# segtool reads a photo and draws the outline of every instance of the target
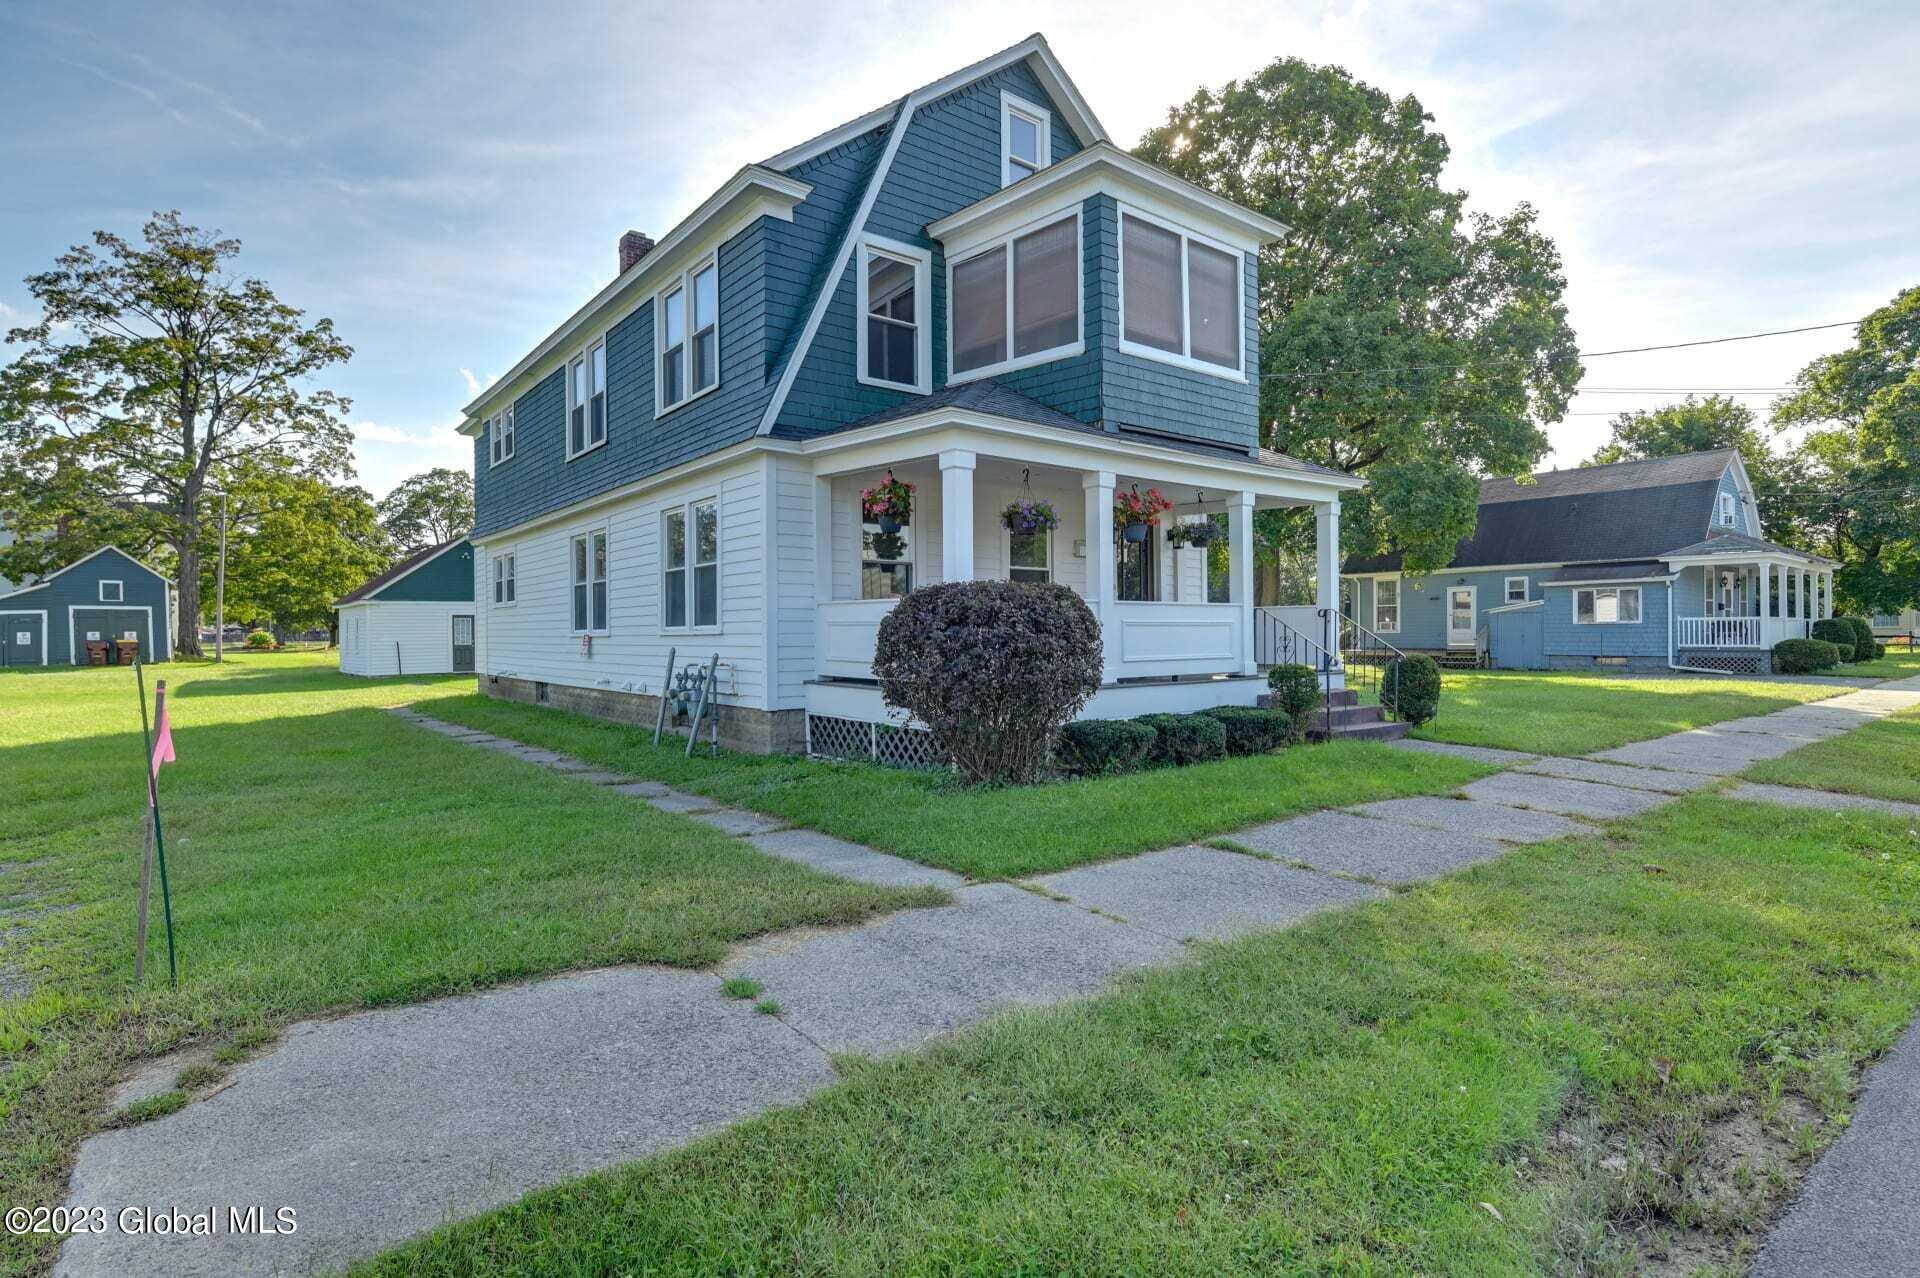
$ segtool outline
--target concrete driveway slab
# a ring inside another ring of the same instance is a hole
[[[1116,916],[1172,939],[1225,939],[1262,928],[1289,924],[1321,909],[1386,896],[1380,889],[1298,869],[1239,853],[1200,847],[1181,847],[1036,878],[1032,882],[1070,899],[1076,905]]]
[[[1519,809],[1493,803],[1435,798],[1405,798],[1361,805],[1350,810],[1369,817],[1514,843],[1529,843],[1594,832],[1589,825],[1552,813]]]
[[[1484,834],[1380,820],[1336,810],[1238,831],[1231,838],[1260,851],[1325,870],[1399,885],[1446,874],[1503,854],[1509,847]]]
[[[1471,799],[1579,817],[1605,820],[1640,814],[1671,801],[1671,795],[1558,777],[1516,773],[1502,773],[1473,782],[1464,789]]]
[[[1576,758],[1547,758],[1517,769],[1522,773],[1544,775],[1668,794],[1682,794],[1714,784],[1719,778],[1709,774],[1668,769],[1640,768]]]

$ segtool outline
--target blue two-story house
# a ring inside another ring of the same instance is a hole
[[[1752,485],[1737,451],[1729,449],[1536,474],[1523,481],[1493,479],[1483,482],[1475,534],[1459,542],[1449,568],[1423,575],[1405,572],[1397,553],[1347,559],[1344,570],[1343,609],[1357,624],[1402,651],[1424,651],[1469,664],[1516,668],[1592,669],[1613,667],[1767,673],[1774,642],[1807,636],[1813,620],[1832,615],[1832,561],[1764,541]]]
[[[1254,610],[1252,513],[1270,505],[1315,507],[1324,608],[1336,604],[1339,498],[1361,481],[1259,447],[1257,310],[1258,256],[1286,227],[1145,163],[1114,145],[1043,39],[1036,36],[739,172],[658,241],[630,231],[620,242],[620,274],[464,410],[475,444],[479,683],[492,694],[651,723],[670,667],[718,658],[721,740],[744,749],[885,752],[900,718],[883,703],[870,669],[878,624],[904,593],[924,583],[976,579],[1055,581],[1081,592],[1103,624],[1106,681],[1085,712],[1100,717],[1254,701],[1262,652],[1289,623],[1318,634],[1313,608]],[[1137,491],[1172,503],[1145,532],[1119,530],[1115,506]],[[1228,538],[1228,569],[1168,534],[1202,521]],[[861,497],[891,476],[912,489],[884,520]],[[1047,503],[1050,527],[1009,527],[1003,512],[1019,501]]]

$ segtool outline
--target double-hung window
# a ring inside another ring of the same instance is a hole
[[[1220,375],[1243,377],[1243,256],[1240,251],[1210,242],[1127,209],[1121,213],[1122,350]]]
[[[572,627],[575,633],[604,633],[608,631],[608,562],[607,535],[604,530],[595,530],[572,538],[571,550],[572,574]]]
[[[1733,494],[1721,493],[1718,499],[1718,523],[1724,527],[1733,527],[1736,523],[1736,499]]]
[[[1375,578],[1373,630],[1382,633],[1397,633],[1400,628],[1400,582],[1398,578]]]
[[[1051,581],[1052,533],[1046,530],[1028,533],[1008,532],[1008,575],[1010,580],[1018,582],[1045,583]]]
[[[496,555],[493,559],[493,602],[497,605],[510,605],[516,601],[516,563],[514,554],[510,552]]]
[[[719,569],[718,500],[709,499],[666,510],[663,519],[662,592],[662,626],[667,629],[712,628],[719,626]]]
[[[950,380],[964,380],[1079,353],[1082,347],[1080,217],[1078,211],[970,256],[950,267],[951,344]]]
[[[490,444],[490,466],[496,466],[513,457],[515,450],[514,408],[508,407],[503,411],[495,414],[488,420],[488,432]]]
[[[1577,624],[1633,624],[1641,621],[1641,588],[1637,586],[1581,589],[1575,591],[1575,620]]]
[[[862,383],[925,394],[931,389],[930,293],[931,253],[923,249],[870,237],[862,245],[858,279],[861,326],[858,333],[858,380]]]
[[[1526,602],[1529,597],[1529,590],[1528,579],[1524,576],[1510,576],[1505,578],[1504,586],[1505,600],[1509,603]]]
[[[1042,107],[1008,93],[1002,92],[1002,124],[1003,186],[1010,185],[1039,171],[1050,163],[1050,112]]]
[[[568,376],[568,426],[567,454],[570,460],[605,443],[607,427],[607,381],[606,344],[602,338],[570,361]]]
[[[656,416],[715,388],[719,379],[718,292],[717,260],[711,259],[691,269],[659,296],[656,332],[658,370]]]

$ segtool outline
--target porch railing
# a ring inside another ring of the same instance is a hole
[[[1255,645],[1256,663],[1262,666],[1289,664],[1307,665],[1321,675],[1328,675],[1337,665],[1326,646],[1303,633],[1272,612],[1256,609]]]
[[[1388,717],[1397,717],[1391,691],[1397,688],[1402,663],[1406,655],[1403,651],[1336,609],[1319,609],[1324,644],[1330,646],[1338,642],[1348,688],[1366,688],[1375,694]],[[1331,673],[1327,677],[1325,701],[1329,733],[1331,729]]]
[[[1781,639],[1805,637],[1811,624],[1807,619],[1750,616],[1676,617],[1676,646],[1683,648],[1737,648],[1754,649],[1769,648]]]

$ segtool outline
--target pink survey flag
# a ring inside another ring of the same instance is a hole
[[[154,748],[151,761],[150,771],[156,781],[161,764],[175,761],[176,757],[170,729],[170,717],[163,692],[159,700]]]

